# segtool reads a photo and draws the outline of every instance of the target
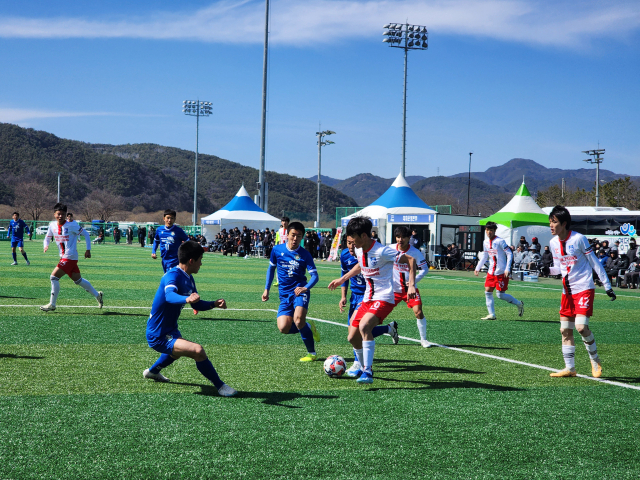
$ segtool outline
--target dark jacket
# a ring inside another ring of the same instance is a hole
[[[544,251],[542,255],[542,259],[543,265],[548,266],[546,267],[553,265],[553,256],[551,252],[552,251]]]

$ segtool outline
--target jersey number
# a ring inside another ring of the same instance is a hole
[[[588,309],[589,307],[589,298],[587,297],[581,297],[578,303],[579,306],[584,309]]]

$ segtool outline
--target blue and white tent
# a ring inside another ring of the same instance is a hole
[[[224,228],[228,229],[237,227],[241,230],[244,225],[249,229],[262,230],[266,228],[273,228],[278,229],[280,225],[279,219],[265,212],[254,203],[243,185],[234,198],[222,208],[212,214],[201,219],[203,234],[209,241],[218,233]]]
[[[430,208],[424,201],[419,198],[400,173],[393,183],[386,192],[370,205],[355,213],[341,219],[342,227],[346,226],[351,218],[357,216],[365,216],[371,218],[380,238],[387,243],[391,242],[391,231],[387,232],[386,224],[421,224],[434,223],[436,211]]]

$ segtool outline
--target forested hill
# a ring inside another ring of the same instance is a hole
[[[191,210],[193,205],[194,152],[151,144],[113,145],[95,144],[63,139],[46,132],[0,123],[0,203],[12,204],[16,186],[22,183],[35,181],[44,184],[54,193],[57,188],[57,172],[62,171],[61,182],[62,199],[71,204],[79,202],[96,190],[104,190],[123,197],[127,208],[143,207],[148,212],[170,207],[180,210]],[[210,155],[199,154],[198,185],[199,211],[209,213],[215,211],[231,200],[243,183],[251,195],[255,194],[258,170]],[[316,207],[316,184],[310,180],[276,172],[266,172],[269,185],[269,211],[276,215],[283,210],[305,212],[314,212]],[[355,200],[324,184],[321,191],[325,211],[335,211],[335,206],[355,206]]]

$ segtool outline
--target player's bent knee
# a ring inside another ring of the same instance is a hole
[[[561,326],[560,330],[561,334],[566,337],[571,336],[573,333],[573,328],[562,328]]]
[[[199,362],[207,359],[207,357],[206,353],[204,349],[201,345],[197,344],[196,345],[194,349],[194,360]]]

